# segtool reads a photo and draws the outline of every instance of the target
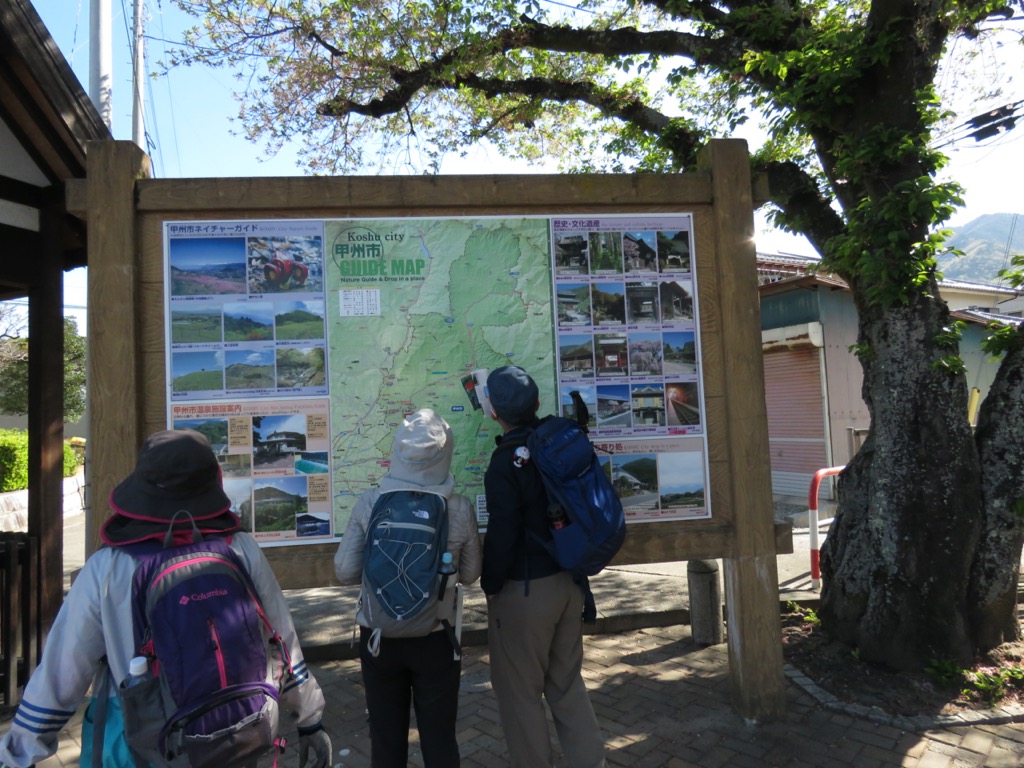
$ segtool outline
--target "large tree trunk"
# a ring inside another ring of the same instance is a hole
[[[980,533],[980,468],[974,441],[967,420],[967,390],[964,378],[935,363],[957,351],[940,337],[950,323],[945,303],[925,295],[883,310],[859,303],[859,337],[864,375],[863,395],[871,415],[869,438],[841,476],[839,509],[822,550],[823,587],[820,614],[825,630],[859,650],[861,658],[901,669],[921,668],[934,658],[968,663],[975,648],[968,612],[968,579]]]
[[[970,616],[979,650],[987,650],[1002,643],[1021,639],[1021,631],[1016,608],[1021,553],[1024,542],[1024,447],[1019,440],[1024,431],[1024,324],[1018,327],[1015,342],[1003,361],[979,415],[976,437],[982,468],[982,485],[983,513],[981,538],[972,569],[969,593]]]

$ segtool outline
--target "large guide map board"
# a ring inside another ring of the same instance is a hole
[[[405,414],[429,406],[449,421],[456,439],[452,471],[459,491],[476,501],[481,527],[487,526],[483,476],[500,429],[466,393],[467,376],[511,363],[524,366],[539,383],[542,413],[576,414],[569,392],[579,392],[589,411],[591,436],[633,522],[708,518],[707,449],[701,386],[699,327],[691,216],[683,214],[584,217],[514,217],[166,222],[165,228],[168,424],[206,432],[220,459],[233,508],[263,545],[319,543],[341,535],[356,499],[386,473],[394,432]]]

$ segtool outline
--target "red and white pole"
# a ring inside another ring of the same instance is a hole
[[[809,489],[808,500],[808,515],[811,577],[812,583],[812,589],[820,589],[820,555],[818,509],[818,497],[821,481],[826,477],[839,474],[846,466],[837,466],[839,467],[823,468],[815,472]]]

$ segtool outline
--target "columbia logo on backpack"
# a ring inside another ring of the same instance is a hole
[[[225,597],[230,594],[225,590],[214,590],[212,591],[200,594],[194,594],[190,596],[183,596],[179,602],[182,605],[186,605],[191,601],[200,601],[216,597]]]
[[[242,764],[278,746],[278,698],[291,674],[286,645],[269,622],[245,566],[222,536],[211,536],[190,545],[166,548],[151,542],[121,547],[139,561],[133,580],[132,610],[136,649],[149,660],[150,675],[118,688],[124,714],[126,742],[142,764],[169,765],[175,768],[215,768]]]

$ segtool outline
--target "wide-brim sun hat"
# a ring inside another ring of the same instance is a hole
[[[140,449],[133,472],[113,489],[110,499],[110,507],[115,513],[101,528],[101,537],[109,544],[122,544],[150,538],[167,531],[172,522],[175,532],[191,530],[193,523],[202,532],[229,532],[239,529],[239,520],[230,510],[231,502],[223,489],[219,463],[206,437],[195,430],[179,429],[158,432],[150,436]]]

